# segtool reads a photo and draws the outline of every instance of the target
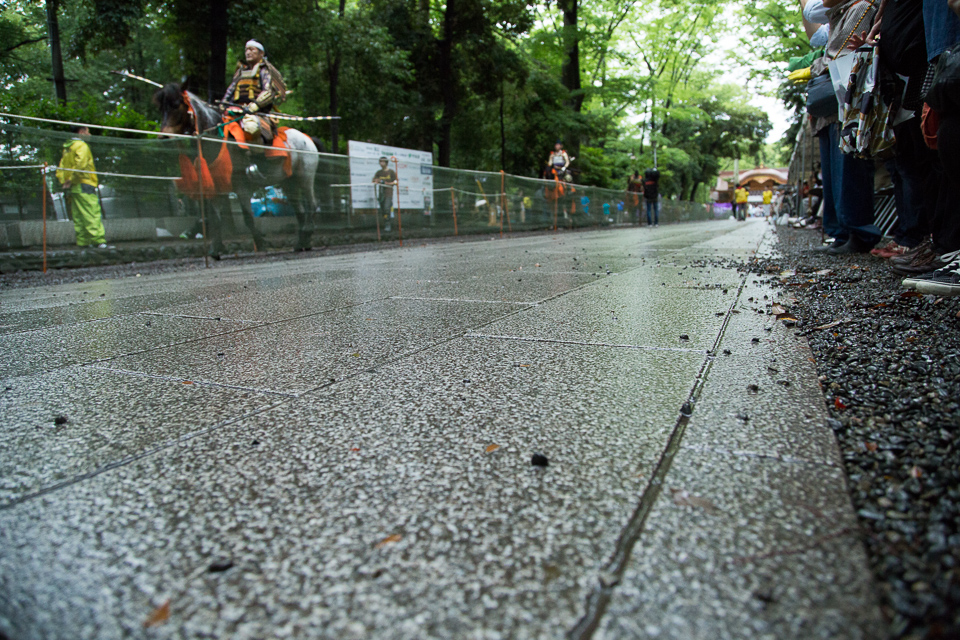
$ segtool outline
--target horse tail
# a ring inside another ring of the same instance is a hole
[[[316,147],[317,151],[321,153],[326,153],[326,146],[323,140],[312,136],[308,136],[313,143]]]

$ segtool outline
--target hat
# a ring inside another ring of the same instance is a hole
[[[264,46],[256,40],[251,39],[245,43],[245,48],[253,47],[258,49],[262,52],[265,52]]]

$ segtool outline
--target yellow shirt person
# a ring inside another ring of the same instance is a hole
[[[747,205],[749,196],[749,192],[742,186],[739,186],[735,191],[735,198],[736,206],[735,215],[737,220],[745,220],[747,215]]]
[[[74,223],[77,246],[92,246],[100,248],[108,248],[105,242],[105,232],[102,222],[102,213],[97,192],[98,180],[91,150],[84,138],[89,137],[89,129],[85,127],[71,127],[76,137],[64,143],[62,157],[55,176],[69,194],[71,216]]]

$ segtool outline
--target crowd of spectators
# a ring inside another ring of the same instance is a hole
[[[863,47],[876,47],[878,96],[900,115],[893,122],[895,145],[884,157],[864,158],[841,150],[840,94],[835,113],[809,116],[814,135],[819,139],[822,189],[822,228],[833,240],[821,249],[839,255],[869,252],[887,260],[892,271],[904,276],[903,286],[922,292],[946,296],[960,295],[960,96],[953,96],[952,103],[938,100],[939,111],[930,108],[929,92],[935,83],[935,72],[940,58],[960,54],[960,0],[800,0],[806,33],[813,47],[823,47],[823,55],[810,61],[811,102],[813,81],[829,72],[829,64]],[[874,173],[881,164],[890,173],[898,217],[892,240],[878,247],[883,235],[874,222]]]

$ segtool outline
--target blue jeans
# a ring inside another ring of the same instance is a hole
[[[645,200],[647,221],[648,225],[654,224],[658,224],[659,212],[659,200]],[[651,210],[653,218],[651,222]]]
[[[874,165],[872,160],[863,160],[841,152],[839,148],[839,123],[832,123],[818,134],[821,142],[821,161],[823,177],[824,210],[823,223],[825,232],[844,243],[853,234],[866,243],[876,243],[882,235],[874,223],[873,197],[874,193]]]
[[[833,164],[832,166],[833,155],[830,151],[830,127],[820,130],[817,136],[820,140],[820,167],[823,177],[823,232],[841,244],[850,239],[850,235],[840,223],[840,219],[837,215],[837,208],[833,201]]]
[[[933,59],[954,44],[960,42],[960,19],[949,7],[945,0],[923,0],[923,14],[928,62]]]

